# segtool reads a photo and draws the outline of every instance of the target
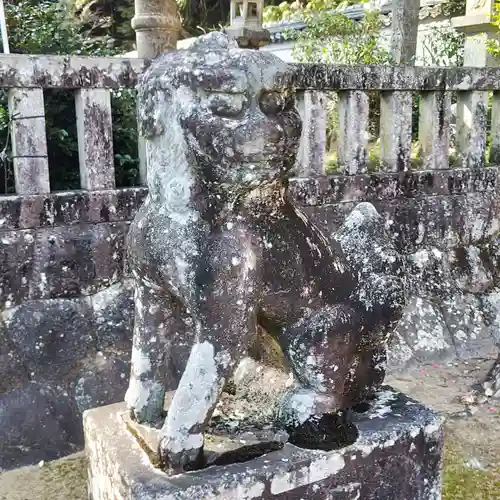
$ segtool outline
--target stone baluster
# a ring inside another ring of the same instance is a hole
[[[338,93],[339,121],[339,131],[337,145],[338,159],[342,173],[349,175],[354,175],[366,171],[368,145],[369,102],[368,95],[362,91],[343,91]]]
[[[491,148],[489,161],[493,164],[500,165],[500,91],[494,91],[492,98],[491,133]]]
[[[47,148],[43,90],[39,88],[14,88],[8,91],[9,110],[11,118],[12,150],[16,193],[22,195],[46,193],[50,192],[49,170]]]
[[[384,170],[393,172],[410,170],[411,147],[412,107],[412,94],[408,92],[394,91],[394,92],[381,92],[380,127],[380,153],[381,165]],[[390,51],[394,64],[403,65],[413,65],[415,61],[417,42],[420,0],[392,0],[392,27]]]
[[[487,126],[487,122],[488,92],[481,92],[471,91],[469,92],[459,92],[457,104],[457,148],[458,158],[464,167],[484,167],[485,161]]]
[[[297,97],[297,107],[302,119],[302,133],[299,152],[297,160],[297,177],[310,177],[319,176],[324,174],[324,169],[326,145],[326,97],[324,93],[315,91],[305,91],[299,93]]]
[[[460,160],[464,166],[471,167],[484,166],[485,160],[488,92],[474,91],[459,92],[457,104],[457,147]],[[453,27],[465,34],[464,51],[464,67],[490,67],[499,65],[498,59],[489,53],[488,45],[491,40],[498,40],[498,29],[491,23],[495,12],[495,0],[485,0],[480,2],[473,0],[466,0],[466,16],[452,18],[451,22]],[[495,149],[493,136],[492,139],[492,155],[490,159],[494,157],[493,153]]]
[[[423,168],[432,170],[449,168],[450,126],[451,102],[450,93],[442,91],[426,91],[421,94],[420,99],[419,131],[420,153],[423,160]]]
[[[113,144],[111,103],[110,91],[105,89],[79,89],[76,94],[76,111],[81,185],[82,189],[91,190],[113,189],[115,185],[115,178]]]
[[[381,92],[380,123],[380,157],[383,170],[391,172],[406,171],[410,169],[410,164],[412,140],[412,108],[413,98],[411,92],[395,91],[393,92]]]

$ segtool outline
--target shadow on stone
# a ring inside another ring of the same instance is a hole
[[[348,412],[341,412],[337,414],[326,414],[319,417],[312,417],[301,425],[287,430],[290,436],[288,441],[292,444],[303,449],[313,449],[325,451],[330,451],[339,449],[354,443],[358,437],[358,431],[355,425],[350,422]]]

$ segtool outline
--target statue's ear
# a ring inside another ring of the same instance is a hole
[[[163,134],[165,126],[163,118],[166,111],[165,107],[169,105],[170,93],[167,89],[157,89],[148,86],[139,90],[138,99],[138,118],[139,134],[146,138],[151,138]]]

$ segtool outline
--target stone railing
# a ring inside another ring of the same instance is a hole
[[[128,379],[133,308],[132,294],[123,265],[124,240],[129,224],[146,193],[145,187],[115,189],[110,96],[111,89],[134,87],[145,63],[137,59],[57,57],[56,56],[0,56],[0,86],[8,89],[16,195],[0,195],[0,402],[0,443],[0,470],[33,463],[71,452],[82,445],[80,417],[83,410],[123,399]],[[331,234],[358,201],[371,201],[385,218],[399,248],[415,265],[410,308],[395,337],[397,341],[391,360],[394,367],[440,355],[473,355],[493,345],[489,330],[481,318],[486,315],[483,305],[494,301],[497,280],[495,237],[500,226],[498,200],[498,159],[500,155],[500,69],[440,69],[395,67],[336,67],[293,65],[282,82],[308,94],[301,113],[312,113],[307,101],[315,92],[338,91],[341,122],[338,145],[339,174],[325,176],[318,156],[291,181],[291,195],[327,234]],[[74,89],[76,102],[81,191],[51,192],[45,128],[43,90],[49,88]],[[369,106],[365,91],[381,92],[381,169],[375,173],[367,172],[367,131]],[[457,140],[461,161],[455,168],[449,161],[450,92],[456,92],[463,112]],[[420,140],[422,151],[422,170],[410,171],[412,101],[415,91],[420,95]],[[492,118],[487,120],[487,92],[493,92]],[[303,146],[315,136],[307,126],[303,133]],[[490,145],[490,167],[484,168],[487,139]],[[445,300],[437,304],[432,299],[446,288]],[[425,330],[428,338],[418,337]]]
[[[129,87],[133,88],[143,67],[143,61],[129,59],[45,56],[1,55],[0,60],[0,87],[8,88],[9,112],[12,122],[12,151],[16,193],[22,195],[48,193],[50,189],[43,90],[48,88],[75,89],[81,187],[88,190],[111,189],[115,187],[113,142],[112,134],[110,89]]]
[[[369,98],[364,91],[380,91],[380,171],[397,172],[410,170],[410,160],[412,141],[413,102],[415,92],[420,96],[419,111],[419,138],[422,170],[450,169],[449,156],[451,133],[450,125],[452,92],[457,94],[457,127],[456,144],[460,165],[464,167],[480,167],[485,165],[487,134],[488,92],[492,92],[491,145],[490,163],[497,163],[500,156],[500,99],[499,68],[433,68],[402,66],[361,67],[335,67],[296,64],[283,83],[309,92],[334,91],[338,93],[340,127],[338,133],[338,156],[341,173],[352,175],[366,172],[368,141]],[[321,163],[315,165],[317,175],[323,174]]]

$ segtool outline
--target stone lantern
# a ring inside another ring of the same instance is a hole
[[[235,39],[240,47],[257,49],[269,43],[270,39],[270,35],[268,31],[262,27],[264,0],[231,0],[230,9],[230,25],[224,30],[231,38]]]

